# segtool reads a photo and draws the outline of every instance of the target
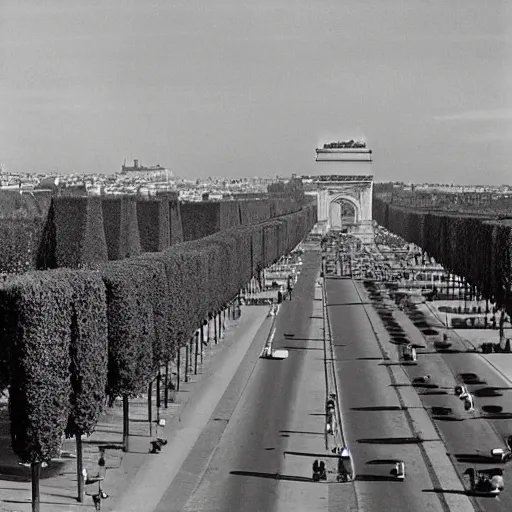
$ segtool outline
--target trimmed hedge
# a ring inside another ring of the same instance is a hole
[[[133,257],[143,252],[157,252],[184,241],[197,240],[228,229],[259,224],[274,218],[285,216],[291,212],[300,213],[300,201],[293,195],[285,194],[281,197],[273,196],[258,200],[208,201],[180,204],[175,194],[165,194],[156,199],[141,200],[133,196],[111,197],[51,197],[49,193],[42,192],[32,196],[9,193],[5,206],[0,209],[0,234],[5,242],[0,251],[0,272],[21,273],[31,269],[68,268],[95,268],[103,262]]]
[[[207,316],[211,308],[211,302],[209,299],[209,295],[205,292],[208,288],[208,284],[210,279],[209,268],[210,250],[208,247],[196,248],[189,243],[178,244],[174,249],[176,253],[181,255],[182,261],[187,263],[187,286],[190,291],[189,295],[191,299],[188,306],[192,314],[190,317],[191,327],[186,330],[188,332],[195,330]]]
[[[137,202],[133,196],[111,197],[105,196],[102,202],[104,226],[109,260],[117,260],[131,257],[138,255],[142,252],[139,231],[137,215]]]
[[[398,207],[391,205],[378,195],[373,201],[373,216],[378,223],[407,240],[419,246],[438,261],[451,273],[465,277],[470,284],[476,286],[483,296],[496,302],[499,307],[505,307],[508,312],[512,312],[511,286],[512,282],[512,221],[501,221],[481,216],[477,217],[466,214],[456,214],[448,212],[431,212]]]
[[[263,200],[244,200],[237,202],[239,203],[240,217],[240,223],[245,226],[249,225],[258,224],[268,220],[271,218],[270,205],[269,201]]]
[[[152,350],[153,372],[157,372],[161,362],[166,360],[166,353],[168,349],[169,331],[168,317],[170,309],[170,302],[169,283],[166,271],[165,263],[152,255],[162,253],[146,253],[137,258],[125,260],[125,264],[132,267],[137,272],[141,284],[144,288],[144,293],[138,296],[140,301],[144,300],[148,302],[146,309],[151,312],[154,329],[154,336],[151,340]]]
[[[147,296],[147,289],[144,280],[144,275],[137,266],[129,265],[125,262],[110,262],[101,267],[99,271],[106,287],[108,334],[108,369],[107,386],[109,395],[134,395],[141,392],[150,378],[153,370],[153,353],[154,329],[153,312]]]
[[[169,201],[170,221],[170,244],[173,245],[183,242],[183,231],[181,215],[181,210],[180,203],[177,199]]]
[[[219,203],[220,207],[220,230],[224,230],[240,226],[240,214],[239,205],[237,201],[223,201]]]
[[[203,238],[219,231],[220,229],[220,202],[213,202],[204,201],[202,202],[187,202],[180,205],[181,211],[183,235],[184,241],[190,241]]]
[[[0,273],[8,273],[17,274],[37,269],[38,256],[47,217],[51,202],[51,196],[47,193],[21,194],[17,191],[0,191],[0,238],[2,245],[0,251]]]
[[[105,398],[107,379],[108,345],[107,338],[107,315],[105,286],[99,274],[85,271],[68,271],[65,275],[70,285],[72,296],[71,339],[69,350],[70,356],[70,372],[72,392],[70,399],[70,412],[66,432],[67,436],[71,436],[92,433],[102,410]]]
[[[274,218],[301,211],[301,203],[292,196],[287,195],[283,197],[271,197],[259,200],[225,201],[208,201],[185,203],[181,204],[184,241],[190,241],[205,237],[223,230],[242,225],[251,225],[261,223]]]
[[[9,341],[11,437],[13,450],[24,462],[38,462],[47,460],[58,455],[62,433],[65,429],[70,407],[71,384],[70,377],[70,355],[72,307],[72,294],[67,277],[59,271],[29,273],[12,279],[0,288],[0,306],[3,323],[2,331]]]
[[[103,224],[102,197],[90,197],[59,197],[53,198],[51,212],[49,216],[46,228],[45,246],[43,250],[44,255],[41,259],[41,265],[46,265],[53,268],[57,267],[78,268],[88,267],[93,268],[109,259]]]
[[[169,200],[137,200],[137,214],[141,245],[143,252],[156,252],[164,250],[170,246],[170,237],[171,231],[169,213]]]
[[[308,204],[302,211],[263,224],[227,229],[202,239],[178,244],[159,252],[145,253],[126,260],[106,262],[98,266],[97,272],[70,270],[55,270],[31,273],[12,278],[0,288],[0,311],[2,343],[0,353],[0,367],[3,381],[11,383],[13,446],[22,459],[30,462],[44,460],[57,454],[61,433],[91,432],[97,420],[105,390],[111,395],[133,395],[143,392],[160,364],[171,359],[209,315],[216,313],[238,293],[265,259],[274,260],[293,247],[306,235],[316,220],[316,208]]]

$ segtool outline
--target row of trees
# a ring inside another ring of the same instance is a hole
[[[512,220],[497,220],[487,217],[457,214],[442,211],[433,213],[423,210],[394,206],[382,197],[376,196],[373,200],[373,218],[380,224],[408,241],[416,244],[433,257],[452,273],[464,277],[471,285],[476,286],[482,295],[496,303],[498,307],[503,308],[510,314],[512,309]]]
[[[13,449],[24,462],[31,462],[35,472],[41,463],[57,455],[62,434],[76,437],[78,444],[81,435],[92,432],[104,404],[105,394],[122,396],[127,405],[129,396],[142,392],[161,366],[169,362],[207,318],[221,310],[255,274],[292,249],[310,230],[316,221],[316,206],[308,205],[297,212],[265,223],[228,229],[197,240],[177,244],[158,252],[146,253],[119,261],[104,262],[89,270],[60,269],[30,272],[9,278],[0,287],[0,385],[9,386],[12,441]]]
[[[209,201],[181,203],[183,229],[183,236],[185,241],[193,240],[204,237],[219,231],[233,227],[256,224],[297,211],[301,208],[304,202],[304,194],[299,198],[292,196],[275,197],[271,196],[264,199],[250,199],[231,201]]]
[[[375,184],[374,193],[379,195],[393,205],[417,209],[441,210],[461,213],[462,212],[480,215],[484,212],[490,214],[510,215],[512,204],[512,199],[506,195],[489,192],[447,192],[431,189],[425,189],[405,188],[386,183]]]
[[[123,259],[143,253],[161,251],[180,242],[198,239],[229,228],[256,224],[300,210],[303,201],[294,196],[253,200],[188,203],[179,203],[175,195],[146,199],[136,196],[105,196],[101,197],[75,196],[54,196],[45,192],[38,192],[32,195],[0,191],[0,238],[4,242],[0,252],[0,273],[21,273],[31,270],[67,267],[76,268],[97,266],[107,261]]]

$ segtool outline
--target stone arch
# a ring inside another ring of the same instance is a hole
[[[332,219],[331,217],[332,207],[334,203],[341,203],[346,202],[353,206],[355,214],[354,215],[354,222],[359,223],[362,217],[361,206],[360,202],[354,197],[344,193],[337,193],[329,197],[328,210],[329,222],[329,226],[333,225],[332,224]]]

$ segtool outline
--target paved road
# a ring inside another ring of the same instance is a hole
[[[402,408],[403,398],[391,384],[389,368],[382,363],[382,354],[372,325],[353,282],[349,280],[326,280],[329,310],[335,346],[341,404],[344,412],[343,428],[354,457],[357,479],[354,484],[311,483],[311,458],[283,456],[286,451],[322,452],[324,448],[324,390],[321,302],[314,300],[315,280],[319,267],[319,253],[309,253],[305,259],[303,271],[295,289],[293,301],[284,303],[276,321],[275,348],[288,348],[290,357],[285,361],[270,361],[258,359],[263,340],[251,347],[239,370],[177,476],[154,512],[217,512],[232,511],[290,512],[295,511],[338,512],[404,510],[446,512],[448,503],[464,504],[451,510],[470,510],[457,489],[448,494],[440,491],[422,444],[406,442],[413,434],[409,417]],[[471,453],[476,420],[456,422],[441,421],[451,454]],[[419,409],[415,426],[427,432],[435,432],[415,391],[410,387],[401,392],[415,396],[407,402]],[[425,354],[419,367],[407,369],[412,378],[436,366],[449,375],[449,370],[441,365],[444,356]],[[398,482],[391,474],[393,459],[403,459],[407,465],[406,482]],[[459,405],[451,395],[426,395],[421,397],[428,408],[431,403]],[[508,510],[507,502],[494,500],[484,502],[483,510]],[[456,425],[469,425],[470,434],[460,436]],[[473,367],[461,357],[460,364],[468,371]]]
[[[504,438],[512,433],[512,391],[503,377],[478,354],[465,352],[466,348],[461,340],[452,340],[451,353],[438,353],[431,342],[426,342],[426,349],[418,349],[418,366],[404,366],[403,369],[413,383],[419,376],[430,375],[429,385],[436,388],[417,387],[423,405],[429,412],[442,439],[459,476],[464,482],[467,489],[469,481],[463,477],[465,470],[472,466],[481,469],[505,466],[489,458],[491,448],[504,447]],[[475,393],[475,412],[464,412],[463,404],[453,393],[454,386],[461,383],[461,376],[465,373],[475,373],[482,382],[467,387]],[[475,510],[490,511],[510,511],[512,504],[512,489],[506,487],[498,498],[471,496]],[[446,496],[459,491],[449,488],[439,488],[435,486],[429,490],[425,487],[425,492],[437,492]],[[501,387],[510,389],[500,391],[501,396],[485,396],[489,391],[489,387]],[[502,410],[500,414],[486,414],[489,406],[499,406]],[[445,408],[448,414],[441,414],[434,408]],[[507,485],[507,470],[504,477]]]
[[[413,434],[404,412],[400,408],[401,404],[395,388],[391,384],[386,366],[377,363],[383,358],[371,325],[353,282],[342,279],[328,279],[326,283],[329,313],[336,354],[341,408],[344,413],[343,424],[346,439],[352,451],[357,475],[355,485],[359,509],[369,512],[406,510],[417,511],[443,511],[440,495],[422,492],[426,488],[433,488],[431,478],[420,447],[417,443],[400,444],[400,439],[411,438]],[[404,482],[397,481],[391,474],[393,458],[406,461],[406,478]]]
[[[315,282],[320,266],[320,252],[310,252],[305,255],[303,269],[293,293],[293,300],[284,302],[276,321],[275,348],[289,348],[289,358],[283,361],[257,359],[263,345],[252,347],[240,370],[201,437],[154,512],[191,511],[214,512],[238,511],[251,512],[291,512],[297,510],[327,512],[329,508],[329,485],[311,482],[311,458],[283,456],[285,451],[302,449],[311,452],[322,452],[325,448],[324,430],[325,378],[323,368],[323,341],[320,330],[312,331],[312,321],[322,325],[322,317],[315,318],[315,310],[321,311],[321,303],[314,300]],[[237,381],[249,372],[250,377],[235,403],[229,397],[239,391]],[[351,510],[351,485],[345,487],[347,498],[344,502],[345,507],[336,510]],[[294,334],[292,340],[284,334]]]
[[[408,369],[412,378],[432,372],[433,382],[443,388],[455,383],[455,379],[464,373],[474,373],[481,379],[481,383],[468,386],[469,390],[478,393],[475,397],[475,412],[465,412],[461,403],[453,394],[427,394],[421,397],[427,407],[449,407],[454,412],[444,417],[437,414],[435,422],[445,441],[447,450],[461,476],[468,467],[475,467],[481,469],[504,466],[489,459],[490,449],[504,446],[504,439],[512,433],[512,391],[508,382],[478,354],[462,353],[421,354],[420,350],[418,367]],[[476,498],[476,507],[486,511],[510,511],[512,507],[512,488],[505,472],[505,489],[498,499],[488,498]],[[506,388],[500,392],[501,396],[493,397],[485,395],[489,387]],[[490,406],[499,406],[502,410],[501,414],[489,414],[484,411]],[[451,350],[465,350],[463,344],[459,342],[452,345]],[[429,353],[433,349],[429,343]]]

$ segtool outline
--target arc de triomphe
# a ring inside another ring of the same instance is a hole
[[[319,173],[308,176],[302,176],[302,180],[309,194],[317,195],[318,215],[318,229],[324,233],[330,230],[338,230],[345,228],[351,233],[361,238],[365,242],[370,244],[373,240],[372,204],[373,183],[372,153],[363,142],[346,141],[342,142],[326,144],[320,149],[316,149],[316,160]],[[341,211],[344,203],[352,206],[354,210],[354,223],[347,226],[342,225]]]

